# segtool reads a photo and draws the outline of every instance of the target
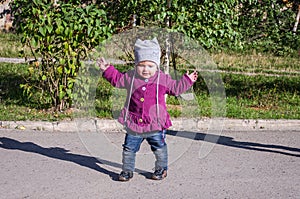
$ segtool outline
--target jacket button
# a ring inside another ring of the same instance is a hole
[[[144,98],[140,98],[140,101],[143,102],[144,102]]]
[[[142,117],[141,119],[140,117],[139,122],[142,123],[143,121]]]
[[[142,87],[142,90],[145,91],[146,89],[146,87]]]

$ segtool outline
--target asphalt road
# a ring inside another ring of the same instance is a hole
[[[229,198],[300,198],[300,130],[278,131],[263,130],[243,131],[228,131],[222,132],[221,136],[214,139],[214,135],[207,135],[203,132],[192,133],[188,132],[171,132],[167,136],[170,158],[168,177],[160,182],[149,179],[152,164],[150,148],[144,142],[137,158],[137,171],[131,181],[125,183],[117,181],[118,174],[121,170],[121,149],[124,133],[120,132],[98,132],[92,133],[35,131],[31,130],[0,129],[0,166],[1,170],[0,187],[0,198],[7,199],[30,198],[98,198],[206,198],[218,198],[222,199]],[[104,134],[106,141],[100,140]],[[111,151],[112,147],[116,151]]]

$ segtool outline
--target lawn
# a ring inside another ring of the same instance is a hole
[[[223,116],[231,118],[255,119],[259,118],[264,119],[300,119],[300,61],[299,57],[276,57],[271,55],[255,53],[242,54],[232,53],[234,54],[216,53],[210,55],[218,67],[210,73],[217,73],[221,78],[225,92],[223,99],[225,107],[221,107]],[[74,117],[74,110],[70,109],[62,112],[56,112],[47,104],[43,104],[39,98],[28,99],[19,85],[28,81],[27,64],[0,63],[0,120],[48,120],[52,121],[70,118]],[[207,87],[204,76],[207,72],[199,71],[200,76],[193,88],[195,96],[194,100],[187,102],[177,97],[168,97],[167,102],[171,116],[176,117],[184,116],[187,111],[181,110],[192,104],[189,115],[193,117],[214,117],[216,112],[216,107],[212,108],[214,100],[211,90]],[[103,79],[99,77],[97,89],[91,92],[95,92],[95,97],[92,101],[92,105],[95,116],[102,118],[112,118],[118,111],[112,97],[115,99],[121,99],[113,88]],[[18,51],[22,49],[17,36],[10,34],[0,34],[0,57],[18,57]],[[120,100],[120,108],[124,103]],[[118,66],[121,70],[124,66]]]

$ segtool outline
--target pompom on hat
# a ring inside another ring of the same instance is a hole
[[[151,39],[153,40],[143,40],[137,39],[137,40],[134,46],[135,65],[142,61],[151,61],[155,63],[158,67],[160,66],[160,62],[161,50],[157,39],[155,38]]]

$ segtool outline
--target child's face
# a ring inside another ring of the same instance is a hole
[[[143,78],[149,78],[153,76],[157,70],[157,67],[155,63],[150,61],[142,61],[141,63],[140,61],[136,67],[136,70],[139,76]]]

